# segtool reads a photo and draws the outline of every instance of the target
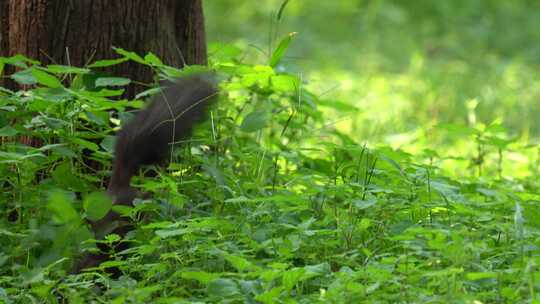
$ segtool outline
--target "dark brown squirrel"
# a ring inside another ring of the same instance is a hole
[[[107,192],[111,197],[114,204],[118,204],[131,206],[136,195],[136,191],[130,184],[131,179],[138,171],[141,166],[162,163],[169,154],[172,143],[190,137],[193,126],[204,118],[206,110],[216,97],[218,91],[206,75],[192,75],[177,79],[176,81],[165,84],[163,90],[153,98],[146,108],[138,112],[134,118],[124,125],[117,135],[111,177]],[[118,213],[111,211],[104,218],[91,224],[98,240],[102,239],[106,234],[113,233],[124,236],[133,228],[128,219],[123,219]],[[89,254],[81,259],[75,267],[75,272],[79,272],[83,269],[96,266],[109,258],[106,254]]]

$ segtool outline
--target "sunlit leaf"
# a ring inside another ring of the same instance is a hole
[[[289,46],[293,38],[297,33],[295,32],[291,32],[285,37],[281,40],[277,47],[272,54],[269,63],[269,65],[274,68],[281,60]]]

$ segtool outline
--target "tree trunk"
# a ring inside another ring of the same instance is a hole
[[[144,56],[149,52],[156,54],[165,64],[177,67],[182,67],[187,64],[206,64],[206,47],[204,23],[201,0],[0,0],[0,56],[10,56],[21,54],[32,59],[38,59],[43,65],[54,64],[84,66],[97,60],[118,57],[112,47],[118,47]],[[152,83],[153,71],[147,66],[133,62],[125,62],[106,69],[114,76],[122,76],[130,78],[133,83]],[[77,263],[76,270],[98,264],[109,257],[105,254],[88,255]],[[120,216],[110,211],[109,216],[96,224],[109,224]],[[17,84],[0,77],[0,85],[17,90]],[[141,89],[131,85],[126,93],[126,97],[132,97]],[[35,138],[22,138],[21,141],[32,146],[40,146]],[[118,228],[115,232],[123,236],[132,228],[128,226]],[[14,73],[14,67],[7,65],[5,74]]]
[[[64,64],[76,66],[82,66],[100,59],[109,59],[117,57],[112,47],[118,47],[143,55],[151,51],[162,59],[164,63],[172,66],[181,67],[187,64],[206,64],[206,47],[203,12],[201,0],[68,0],[64,1],[46,0],[0,0],[0,56],[11,56],[19,54],[38,60],[43,64]],[[148,67],[132,62],[126,62],[106,70],[116,76],[130,77],[134,82],[148,83],[152,81],[152,72]],[[132,87],[128,89],[128,96],[133,96],[136,89]]]

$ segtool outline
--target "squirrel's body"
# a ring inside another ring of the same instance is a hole
[[[216,94],[216,89],[209,81],[200,76],[191,76],[178,79],[176,82],[166,84],[162,92],[158,93],[146,108],[137,113],[135,117],[122,127],[121,131],[117,135],[111,180],[108,187],[108,193],[114,197],[116,204],[131,204],[135,192],[130,185],[131,177],[136,174],[141,165],[155,164],[162,162],[170,150],[170,144],[188,137],[194,124],[203,118],[206,109]]]
[[[207,108],[214,98],[217,92],[214,86],[202,76],[188,76],[166,84],[161,92],[153,98],[146,108],[138,112],[135,117],[125,124],[117,135],[111,178],[107,191],[112,198],[114,204],[132,205],[136,192],[130,185],[131,177],[136,174],[141,165],[155,164],[163,162],[170,150],[170,144],[176,142],[189,136],[194,124],[203,118]],[[133,228],[128,219],[124,219],[116,212],[110,211],[105,217],[92,224],[96,239],[102,239],[106,234],[113,233],[124,236]],[[78,272],[83,269],[96,266],[110,257],[105,253],[99,254],[89,254],[79,260],[74,270]]]

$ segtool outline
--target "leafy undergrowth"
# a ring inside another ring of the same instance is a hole
[[[538,276],[540,224],[537,164],[530,163],[531,173],[521,178],[500,172],[511,142],[498,127],[460,128],[461,137],[477,144],[478,149],[469,159],[471,174],[459,177],[441,169],[437,164],[461,159],[440,159],[440,151],[428,150],[417,156],[398,150],[355,142],[346,134],[338,132],[322,114],[324,107],[339,111],[348,109],[344,104],[321,98],[303,88],[299,77],[273,70],[283,52],[278,48],[268,66],[242,64],[236,58],[240,51],[228,46],[212,59],[211,68],[219,73],[221,93],[218,105],[188,143],[176,147],[168,168],[146,168],[158,172],[157,177],[144,177],[144,172],[132,181],[143,194],[132,210],[121,210],[132,216],[137,228],[123,240],[112,234],[102,243],[130,242],[129,250],[110,252],[116,257],[97,268],[75,275],[69,275],[71,264],[82,251],[97,250],[86,220],[100,218],[111,206],[103,191],[110,173],[113,136],[132,109],[157,90],[145,91],[129,102],[120,98],[129,79],[99,75],[94,69],[132,59],[153,68],[160,79],[186,73],[163,65],[151,53],[143,58],[119,49],[120,61],[99,61],[87,67],[45,66],[20,56],[1,59],[3,64],[16,65],[20,70],[9,77],[29,89],[15,92],[0,89],[0,178],[2,207],[0,225],[0,299],[7,303],[59,302],[64,303],[180,303],[203,302],[263,303],[355,303],[359,302],[446,303],[540,303]],[[124,275],[113,280],[104,269],[115,265]],[[23,137],[38,142],[37,148],[21,144]]]

